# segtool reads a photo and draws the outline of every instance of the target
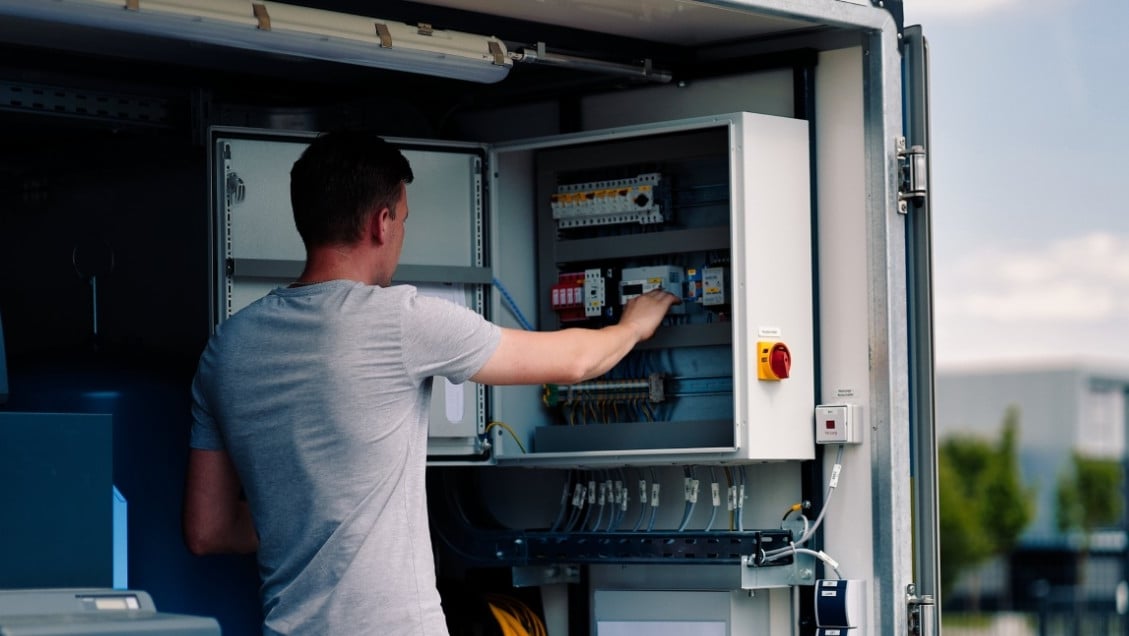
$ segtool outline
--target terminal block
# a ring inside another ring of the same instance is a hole
[[[653,373],[646,377],[615,380],[593,380],[572,385],[550,384],[543,385],[542,401],[547,406],[552,407],[590,403],[644,401],[659,403],[666,401],[664,378],[661,374]]]
[[[657,173],[646,173],[633,178],[609,180],[559,186],[557,192],[551,195],[550,204],[553,218],[560,229],[619,224],[658,224],[666,221],[666,215],[657,193],[661,180],[661,175]]]

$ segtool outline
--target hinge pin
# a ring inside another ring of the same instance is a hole
[[[934,618],[935,600],[933,596],[925,594],[917,595],[915,584],[911,583],[906,587],[907,619],[907,630],[908,636],[933,636],[935,622]]]
[[[898,212],[905,215],[908,211],[908,201],[914,201],[923,202],[928,193],[928,161],[925,146],[917,145],[907,147],[907,140],[903,137],[898,137],[896,141],[897,149],[897,155],[901,169],[898,198]]]

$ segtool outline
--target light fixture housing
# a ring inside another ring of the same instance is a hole
[[[207,44],[216,46],[493,84],[507,77],[513,63],[503,41],[497,38],[361,16],[260,0],[0,0],[0,18],[11,17]]]

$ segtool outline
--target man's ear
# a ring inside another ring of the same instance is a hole
[[[385,206],[377,209],[367,217],[367,233],[371,240],[378,244],[385,244],[389,239],[392,221],[390,208]]]

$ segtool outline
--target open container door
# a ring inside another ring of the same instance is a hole
[[[913,474],[914,526],[914,563],[915,589],[908,593],[911,631],[916,627],[919,634],[940,633],[939,546],[937,480],[937,451],[934,400],[934,372],[932,302],[931,201],[928,195],[930,131],[929,120],[928,45],[919,25],[904,29],[902,49],[905,102],[905,155],[902,192],[901,197],[906,207],[907,277],[909,324],[911,457]]]

